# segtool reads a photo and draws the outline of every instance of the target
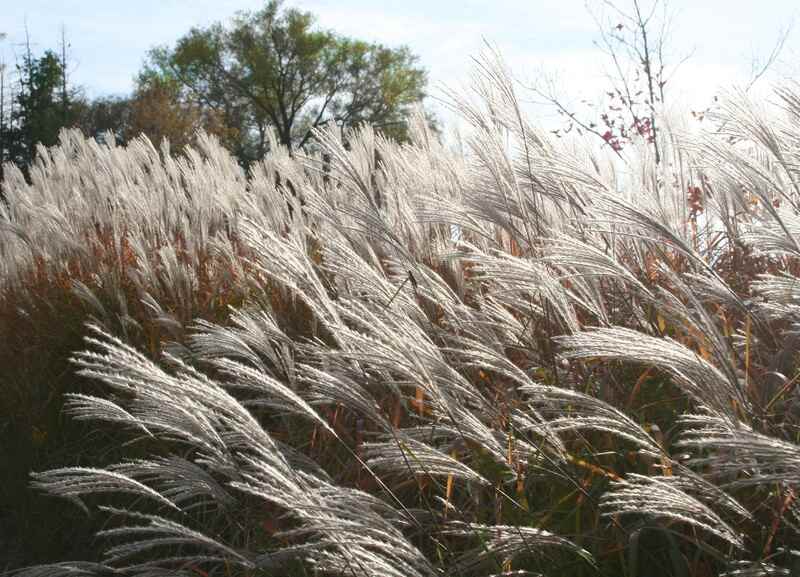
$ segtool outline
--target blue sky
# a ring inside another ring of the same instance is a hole
[[[428,70],[433,93],[443,84],[456,88],[469,81],[470,57],[481,53],[484,39],[497,46],[519,79],[532,83],[553,78],[558,91],[575,98],[591,98],[606,85],[604,60],[592,43],[598,38],[597,26],[587,11],[585,0],[409,0],[385,2],[378,0],[285,0],[285,4],[316,13],[320,26],[345,34],[391,45],[408,45]],[[148,49],[155,45],[172,43],[191,27],[225,20],[240,10],[254,10],[263,5],[262,0],[142,0],[121,2],[110,0],[4,0],[0,30],[8,35],[0,44],[0,55],[12,65],[15,53],[20,53],[26,22],[36,52],[58,45],[63,24],[70,47],[72,81],[85,87],[90,96],[127,93]],[[706,103],[720,86],[747,82],[754,64],[765,59],[781,33],[800,15],[797,3],[787,0],[670,0],[674,29],[668,41],[673,62],[691,54],[671,82],[672,93],[695,109]],[[791,32],[781,57],[763,83],[782,77],[800,78],[800,29]],[[618,0],[620,7],[629,4],[631,0]],[[601,0],[590,0],[596,6]]]

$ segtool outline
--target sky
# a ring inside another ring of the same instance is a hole
[[[551,88],[565,103],[596,99],[608,87],[609,61],[595,46],[601,34],[585,0],[285,0],[285,5],[315,13],[319,26],[345,35],[393,46],[407,45],[428,72],[430,93],[442,97],[444,87],[460,92],[468,85],[473,61],[490,44],[500,52],[521,85]],[[22,51],[27,27],[34,52],[58,48],[63,28],[69,45],[70,81],[82,86],[89,97],[128,94],[149,48],[172,44],[192,27],[226,21],[238,11],[259,9],[264,0],[141,0],[121,2],[114,0],[0,0],[0,31],[8,35],[0,44],[0,57],[10,66]],[[720,88],[746,84],[770,53],[782,33],[790,31],[780,56],[758,87],[788,78],[800,78],[800,30],[793,24],[800,14],[796,0],[667,0],[672,26],[667,42],[666,63],[682,63],[670,77],[667,94],[689,110],[705,108]],[[588,0],[588,5],[601,14],[603,0]],[[616,0],[619,7],[628,8],[633,0]],[[538,107],[537,114],[553,114],[552,110]],[[430,106],[441,111],[441,107],[434,99]]]

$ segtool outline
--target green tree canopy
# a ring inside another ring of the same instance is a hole
[[[229,27],[217,23],[205,29],[193,29],[172,48],[163,47],[152,50],[142,77],[145,81],[155,75],[176,80],[182,86],[185,99],[214,110],[239,136],[238,156],[245,161],[258,158],[268,151],[267,131],[273,128],[282,144],[292,149],[305,148],[311,143],[313,129],[331,123],[346,128],[365,122],[371,123],[394,137],[403,138],[405,134],[405,118],[411,106],[423,99],[426,80],[426,72],[417,66],[417,58],[405,47],[393,49],[316,29],[313,14],[293,9],[283,9],[279,0],[271,0],[261,11],[240,14]]]

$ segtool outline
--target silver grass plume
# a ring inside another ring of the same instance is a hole
[[[735,420],[738,411],[731,401],[736,401],[742,406],[748,406],[738,382],[733,382],[717,368],[691,350],[669,338],[656,338],[631,329],[619,327],[609,327],[586,331],[572,335],[557,337],[556,341],[561,345],[563,355],[569,359],[590,360],[595,359],[620,360],[658,367],[668,372],[684,391],[703,406],[712,408]]]
[[[628,474],[623,481],[612,481],[611,490],[602,497],[601,505],[605,516],[624,515],[634,514],[655,519],[663,519],[691,525],[708,533],[741,550],[746,549],[742,536],[729,524],[722,519],[711,507],[689,493],[670,477],[652,477],[636,474]]]

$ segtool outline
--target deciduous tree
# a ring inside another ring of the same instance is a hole
[[[217,112],[226,125],[237,129],[242,143],[237,153],[242,161],[254,160],[268,151],[267,130],[274,130],[282,144],[292,149],[305,148],[312,142],[314,128],[333,123],[345,129],[366,121],[401,139],[405,134],[405,118],[411,106],[423,99],[427,73],[417,66],[417,58],[405,47],[395,49],[345,37],[316,28],[312,14],[294,9],[283,9],[279,1],[272,0],[259,12],[240,14],[229,27],[217,24],[205,29],[193,29],[172,48],[163,47],[151,51],[147,72],[179,83],[183,99]]]
[[[176,81],[155,76],[150,76],[139,80],[139,85],[130,101],[128,123],[126,132],[128,139],[144,133],[155,145],[166,139],[174,150],[178,151],[194,141],[197,131],[201,129],[220,138],[221,142],[232,145],[236,137],[236,130],[225,125],[221,114],[216,110],[201,106],[195,102],[182,99],[180,95],[180,86]]]

